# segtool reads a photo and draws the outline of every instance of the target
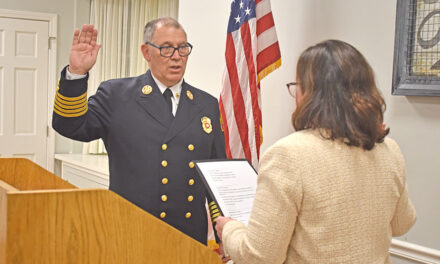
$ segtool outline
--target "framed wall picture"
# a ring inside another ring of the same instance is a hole
[[[392,92],[393,95],[431,96],[440,96],[440,0],[397,0],[396,26]]]

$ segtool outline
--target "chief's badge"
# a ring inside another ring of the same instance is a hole
[[[201,118],[202,127],[204,131],[208,134],[212,132],[212,130],[211,119],[208,117],[205,116]]]
[[[187,97],[191,100],[195,99],[194,98],[192,93],[190,92],[192,91],[187,90],[186,93]]]
[[[147,95],[151,93],[152,91],[152,87],[149,85],[145,85],[142,89],[142,93]]]

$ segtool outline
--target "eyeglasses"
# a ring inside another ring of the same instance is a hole
[[[174,48],[176,47],[168,46],[158,46],[150,42],[146,42],[146,44],[150,45],[160,50],[160,55],[164,57],[172,57],[176,50],[178,51],[178,53],[181,57],[185,57],[189,55],[191,53],[193,46],[189,43],[185,43],[187,44]]]
[[[296,97],[296,93],[297,85],[301,84],[298,82],[289,82],[291,83],[287,83],[286,86],[290,95],[295,98]]]

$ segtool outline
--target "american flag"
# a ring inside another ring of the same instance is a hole
[[[223,78],[223,89],[221,93],[219,102],[222,125],[225,135],[226,151],[228,158],[247,158],[257,170],[262,140],[262,122],[260,88],[260,81],[266,76],[281,65],[281,56],[269,0],[234,0],[231,4],[231,10],[228,25],[225,56],[226,60],[226,67]]]

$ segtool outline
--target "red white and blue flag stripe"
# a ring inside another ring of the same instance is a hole
[[[219,99],[222,125],[225,135],[226,153],[229,158],[247,158],[256,169],[258,169],[258,161],[260,154],[260,147],[262,143],[262,122],[260,88],[260,81],[271,72],[281,65],[281,56],[271,9],[270,0],[234,0],[231,4],[231,11],[228,25],[225,56],[226,62],[226,67],[223,78],[223,89]]]

